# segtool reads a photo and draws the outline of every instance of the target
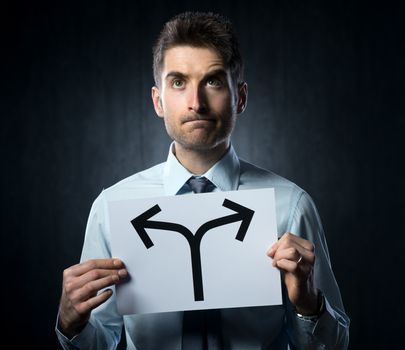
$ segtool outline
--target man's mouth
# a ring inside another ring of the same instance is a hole
[[[195,124],[201,123],[205,123],[209,122],[214,123],[216,122],[216,118],[212,116],[205,116],[198,115],[194,116],[187,116],[183,119],[183,123],[197,123]]]

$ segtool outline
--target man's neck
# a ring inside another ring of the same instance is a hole
[[[222,158],[229,148],[229,144],[224,144],[212,149],[204,150],[185,148],[177,143],[175,141],[173,152],[180,163],[190,172],[195,175],[201,175],[205,173],[217,162]]]

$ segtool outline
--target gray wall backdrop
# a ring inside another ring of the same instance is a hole
[[[290,179],[308,191],[315,200],[324,224],[333,266],[347,311],[351,319],[351,349],[387,349],[404,347],[403,326],[403,264],[404,234],[403,176],[404,96],[404,8],[399,1],[230,1],[98,1],[4,1],[0,9],[2,74],[1,109],[1,183],[2,319],[7,324],[2,333],[11,338],[15,348],[58,349],[53,330],[61,288],[62,270],[78,261],[88,213],[92,202],[102,189],[129,175],[166,159],[169,142],[161,120],[155,117],[149,91],[153,83],[151,68],[151,46],[165,20],[183,10],[213,10],[226,15],[235,23],[246,65],[246,77],[250,90],[247,110],[240,119],[233,138],[234,146],[241,157]]]

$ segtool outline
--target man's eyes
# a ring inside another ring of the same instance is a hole
[[[207,85],[217,88],[221,87],[223,86],[223,82],[220,79],[216,78],[211,78],[207,80]]]
[[[210,78],[206,80],[206,85],[210,87],[217,88],[221,88],[224,84],[222,80],[218,78]],[[181,89],[185,87],[185,81],[181,79],[173,79],[171,83],[171,86],[176,89]]]
[[[179,79],[176,79],[172,81],[172,87],[177,88],[177,89],[180,88],[184,87],[184,81],[183,81]]]

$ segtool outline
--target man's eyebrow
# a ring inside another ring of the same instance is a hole
[[[208,71],[206,75],[205,76],[205,77],[220,76],[225,76],[227,75],[227,71],[226,70],[222,68],[218,68],[218,69],[213,70],[209,72]]]
[[[178,71],[171,71],[167,73],[165,79],[166,80],[170,78],[176,78],[185,79],[187,78],[187,74],[186,76],[185,74]]]
[[[204,75],[204,79],[208,78],[206,77],[220,76],[222,77],[227,75],[227,71],[226,70],[222,68],[218,68],[208,72]],[[171,78],[188,79],[188,75],[178,71],[171,71],[167,73],[165,77],[165,81]]]

